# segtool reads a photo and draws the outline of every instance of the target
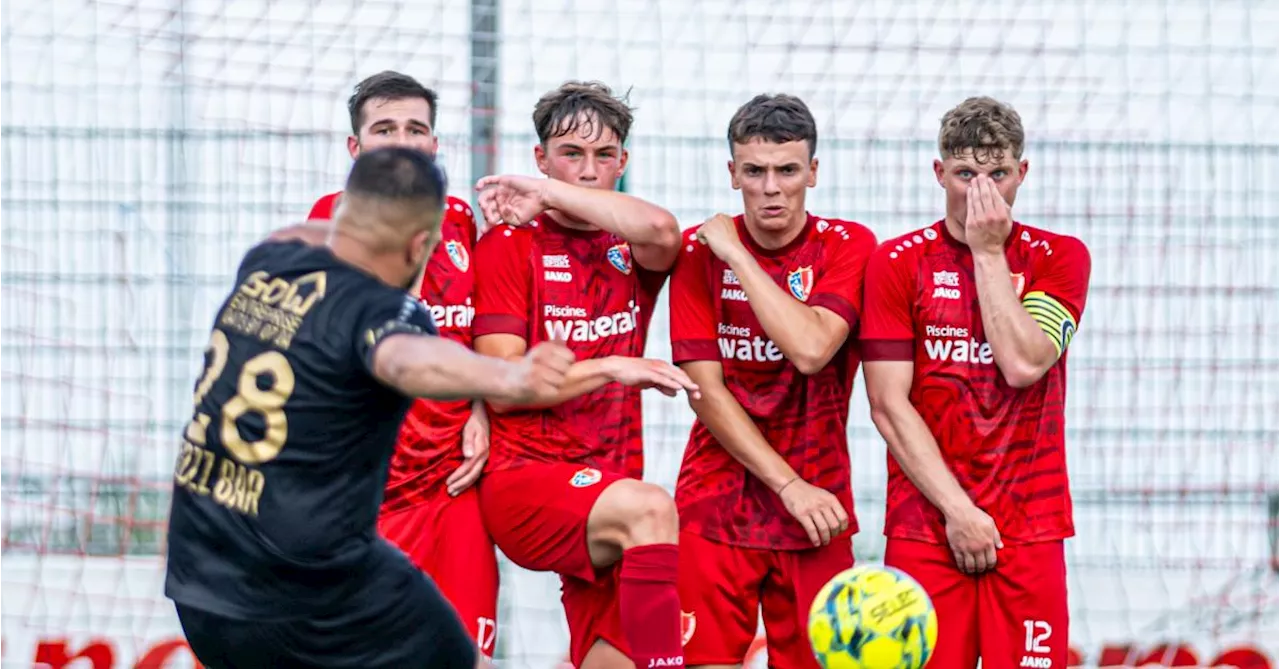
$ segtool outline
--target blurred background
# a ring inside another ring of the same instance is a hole
[[[359,79],[389,67],[412,75],[441,93],[438,131],[454,194],[471,201],[474,178],[497,170],[533,174],[531,106],[540,94],[570,78],[603,80],[637,106],[626,190],[672,209],[686,226],[741,204],[727,177],[725,128],[734,109],[758,92],[790,92],[806,99],[818,120],[820,173],[808,207],[817,214],[861,221],[885,239],[940,219],[944,201],[931,173],[939,117],[969,95],[991,95],[1017,107],[1027,128],[1030,171],[1014,212],[1021,221],[1082,238],[1094,256],[1089,306],[1070,358],[1068,449],[1079,536],[1068,542],[1073,664],[1274,667],[1277,659],[1276,523],[1280,427],[1280,315],[1277,4],[1271,0],[741,0],[114,0],[9,0],[3,6],[2,80],[2,455],[4,667],[189,667],[172,607],[161,595],[163,534],[172,467],[211,320],[243,252],[271,229],[303,218],[316,197],[340,189],[348,167],[346,99]],[[556,578],[505,565],[497,656],[502,667],[553,667],[568,649]],[[859,519],[858,561],[881,557],[885,448],[871,424],[860,383],[851,410],[851,444]],[[672,487],[692,415],[681,400],[646,398],[647,478]],[[665,297],[650,336],[650,355],[669,356]]]

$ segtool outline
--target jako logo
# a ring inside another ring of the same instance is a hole
[[[581,318],[558,320],[550,319],[543,321],[548,338],[577,342],[593,342],[611,336],[627,334],[637,329],[639,309],[633,302],[629,305],[629,310],[597,317],[593,319]]]
[[[932,294],[933,298],[942,298],[956,300],[960,299],[961,295],[959,288],[950,288],[939,286],[937,286]]]

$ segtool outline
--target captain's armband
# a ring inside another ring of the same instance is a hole
[[[1042,291],[1035,291],[1027,294],[1022,301],[1024,307],[1045,333],[1050,337],[1059,357],[1065,351],[1077,329],[1077,322],[1068,309],[1057,300]]]

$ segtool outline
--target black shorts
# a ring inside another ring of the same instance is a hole
[[[368,577],[370,582],[342,610],[283,621],[267,622],[232,619],[178,603],[177,612],[184,634],[196,658],[209,669],[367,668],[408,669],[417,668],[474,669],[477,659],[476,642],[469,637],[456,613],[429,578],[404,559],[394,561],[394,567]]]

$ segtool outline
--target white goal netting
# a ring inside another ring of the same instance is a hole
[[[726,177],[725,127],[734,109],[757,92],[792,92],[807,99],[819,121],[821,171],[811,210],[864,222],[884,238],[935,220],[943,204],[929,167],[940,114],[968,95],[989,94],[1016,105],[1028,128],[1031,171],[1017,206],[1020,219],[1084,238],[1095,260],[1090,307],[1071,359],[1069,448],[1080,535],[1069,544],[1073,658],[1083,664],[1236,664],[1271,667],[1277,659],[1276,497],[1279,309],[1277,8],[1274,2],[1186,0],[991,2],[814,0],[782,2],[392,0],[117,0],[113,2],[11,0],[3,12],[2,312],[3,328],[3,653],[6,666],[176,667],[186,660],[171,606],[160,594],[162,536],[174,454],[211,316],[241,253],[268,230],[304,215],[314,198],[338,188],[347,167],[345,101],[355,81],[384,68],[403,70],[440,90],[442,150],[456,196],[470,197],[469,178],[486,166],[531,173],[533,100],[567,78],[599,79],[630,93],[637,110],[627,190],[670,207],[687,225],[740,204]],[[505,566],[498,653],[502,666],[547,668],[563,660],[567,642],[556,579]],[[851,442],[862,532],[856,542],[859,560],[879,559],[885,449],[871,425],[859,385],[852,410]],[[647,404],[648,478],[672,485],[692,415],[679,401],[652,397]],[[651,354],[668,355],[665,312],[651,331]]]

